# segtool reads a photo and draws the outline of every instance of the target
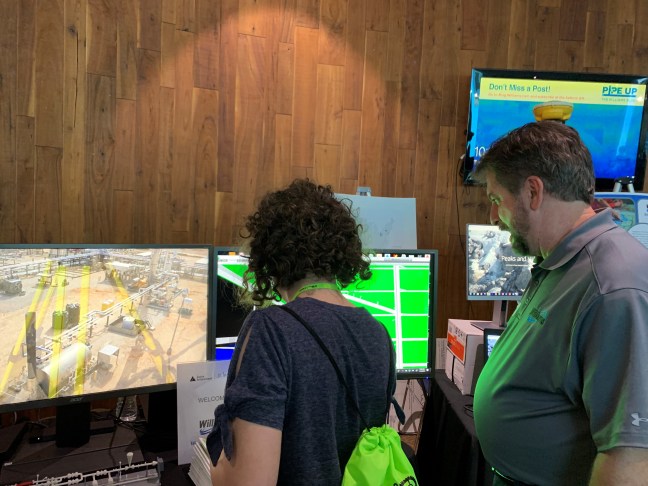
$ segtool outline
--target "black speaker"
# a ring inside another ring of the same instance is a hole
[[[87,443],[90,437],[91,407],[90,401],[85,403],[71,404],[56,407],[56,443],[57,447],[78,447]]]
[[[148,394],[148,404],[146,431],[140,438],[141,447],[145,450],[153,452],[176,450],[178,438],[177,431],[177,389],[167,390],[168,391],[153,392]]]

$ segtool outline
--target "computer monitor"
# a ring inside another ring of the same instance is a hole
[[[366,281],[358,281],[341,291],[346,298],[358,306],[366,309],[385,326],[392,339],[396,353],[396,370],[398,379],[414,378],[430,376],[434,369],[434,363],[438,270],[438,254],[436,250],[387,250],[375,250],[369,255],[372,278]]]
[[[216,342],[215,359],[230,359],[233,353],[234,346],[244,321],[251,309],[240,304],[238,298],[243,285],[243,276],[248,266],[248,258],[240,253],[237,247],[217,247],[215,251],[216,255],[216,286],[215,290],[216,304],[215,315],[216,325],[215,344]]]
[[[205,360],[213,355],[214,334],[211,297],[213,248],[206,245],[32,245],[2,244],[0,251],[0,412],[57,406],[55,438],[58,446],[76,446],[88,442],[90,435],[90,401],[97,399],[170,390],[175,389],[178,363]]]
[[[429,376],[434,368],[434,344],[436,321],[438,256],[435,250],[400,250],[375,250],[369,255],[372,278],[366,281],[358,281],[342,290],[342,294],[355,305],[366,309],[385,326],[392,338],[396,352],[397,376],[402,379]],[[218,249],[216,332],[217,354],[225,354],[224,348],[231,347],[235,342],[242,323],[249,311],[238,305],[233,297],[242,283],[242,276],[247,267],[247,259],[234,248]]]
[[[493,314],[491,326],[502,327],[506,326],[507,306],[508,302],[520,300],[531,278],[531,269],[534,263],[534,258],[516,255],[513,251],[510,242],[510,232],[501,230],[495,225],[468,224],[466,228],[466,254],[467,300],[472,301],[494,301]],[[478,328],[488,327],[488,324],[472,323]]]

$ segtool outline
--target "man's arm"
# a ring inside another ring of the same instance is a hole
[[[252,423],[241,419],[235,418],[232,422],[233,452],[231,461],[227,460],[223,451],[216,465],[211,470],[212,485],[216,486],[229,485],[252,485],[257,486],[276,485],[278,476],[281,449],[282,431],[273,428]]]
[[[648,449],[641,448],[619,447],[597,454],[594,464],[590,481],[590,486],[608,486],[613,485],[636,486],[644,486],[648,485]]]

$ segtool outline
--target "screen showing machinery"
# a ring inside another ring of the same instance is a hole
[[[211,246],[161,246],[41,246],[1,245],[0,250],[0,361],[0,411],[5,411],[88,401],[92,399],[175,388],[177,363],[204,360],[213,353],[213,332],[210,315]]]
[[[519,256],[514,253],[509,240],[510,232],[501,230],[496,225],[485,225],[469,224],[466,231],[467,277],[467,300],[519,300],[523,293],[531,277],[531,269],[535,260],[531,257]]]
[[[534,121],[557,120],[576,129],[591,153],[596,177],[596,189],[600,191],[612,191],[616,180],[624,179],[624,184],[632,180],[635,190],[642,190],[646,158],[646,133],[648,118],[645,114],[647,76],[611,74],[519,71],[515,70],[477,69],[472,70],[467,133],[467,144],[463,170],[465,184],[474,183],[473,172],[483,155],[495,140],[515,128]]]
[[[357,306],[366,308],[374,317],[384,325],[392,338],[396,352],[396,366],[399,377],[430,375],[434,362],[433,354],[434,346],[430,345],[434,341],[437,292],[437,252],[430,250],[376,250],[370,255],[372,276],[370,280],[357,282],[342,290],[343,295]],[[247,313],[236,301],[237,287],[242,287],[242,277],[247,267],[247,258],[233,249],[218,250],[217,309],[216,340],[218,353],[220,348],[231,346],[234,342]]]
[[[466,230],[466,277],[467,300],[475,300],[494,301],[492,324],[497,327],[506,325],[507,301],[519,301],[531,278],[531,270],[534,264],[534,257],[520,256],[514,253],[509,240],[510,232],[501,230],[495,225],[468,224]]]

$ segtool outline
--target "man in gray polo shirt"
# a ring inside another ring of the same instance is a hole
[[[485,457],[496,470],[495,484],[576,485],[648,485],[648,249],[614,223],[609,209],[596,214],[590,205],[594,184],[591,156],[575,130],[555,121],[525,124],[494,143],[482,160],[476,174],[485,184],[491,204],[490,221],[511,232],[511,244],[518,253],[537,257],[530,284],[478,380],[474,402],[475,426]]]

